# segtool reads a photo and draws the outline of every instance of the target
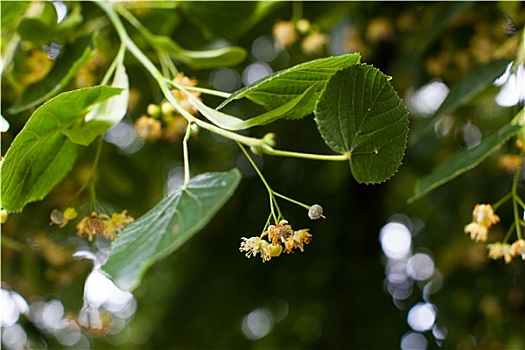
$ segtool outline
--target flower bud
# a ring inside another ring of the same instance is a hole
[[[276,142],[275,141],[275,133],[268,133],[264,135],[263,139],[262,139],[265,144],[270,146],[271,147],[275,147]]]
[[[8,213],[5,209],[1,209],[0,212],[0,223],[2,224],[6,222],[8,217]]]
[[[324,218],[323,214],[323,210],[322,206],[318,205],[319,204],[315,204],[311,206],[308,212],[308,215],[311,220],[316,220],[322,217]]]
[[[154,104],[149,104],[147,107],[147,114],[152,117],[155,118],[157,118],[160,114],[161,110],[159,106]]]

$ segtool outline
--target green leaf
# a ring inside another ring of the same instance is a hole
[[[199,27],[207,39],[222,38],[230,40],[235,40],[239,38],[271,10],[273,6],[268,6],[260,2],[239,2],[217,1],[186,1],[181,3],[181,7],[184,11],[189,19]]]
[[[83,20],[81,13],[81,7],[79,4],[75,4],[68,12],[67,16],[59,23],[57,23],[56,12],[54,10],[54,18],[50,21],[47,15],[41,18],[29,17],[24,17],[19,24],[17,31],[22,39],[28,41],[38,44],[48,44],[54,41],[64,43],[68,41],[68,39],[74,36],[76,32],[76,28]]]
[[[511,137],[517,133],[523,126],[508,124],[498,131],[487,137],[477,146],[471,149],[467,149],[457,152],[447,160],[434,168],[430,174],[420,179],[416,182],[414,195],[407,202],[411,203],[425,195],[434,189],[440,186],[475,167],[492,154]]]
[[[268,110],[273,110],[289,102],[305,92],[308,88],[315,84],[318,84],[316,93],[308,105],[287,116],[288,119],[296,119],[312,112],[319,97],[327,82],[336,72],[347,67],[358,64],[361,56],[357,53],[340,56],[324,58],[307,62],[282,71],[277,72],[251,84],[250,85],[235,92],[216,109],[220,109],[232,101],[245,97],[258,104],[263,106]]]
[[[315,118],[319,130],[327,145],[337,152],[350,155],[350,168],[355,179],[361,183],[377,183],[385,181],[396,172],[401,163],[406,146],[408,133],[408,112],[397,94],[389,82],[389,78],[377,69],[369,65],[361,64],[341,70],[336,73],[328,83],[316,107]]]
[[[102,266],[102,270],[122,289],[131,291],[139,285],[142,277],[147,269],[157,261],[172,253],[206,225],[225,203],[233,193],[242,177],[236,168],[228,172],[220,173],[208,173],[202,174],[190,180],[188,184],[179,188],[163,199],[152,209],[143,216],[125,228],[117,237],[112,245],[107,262]]]
[[[20,212],[28,203],[43,199],[63,178],[71,169],[76,159],[77,145],[73,144],[62,132],[81,121],[91,107],[108,99],[120,93],[121,89],[102,86],[89,88],[76,90],[64,93],[57,96],[37,109],[29,119],[24,127],[16,137],[6,154],[2,169],[1,185],[2,191],[2,206],[9,212]]]
[[[207,106],[192,95],[188,94],[191,102],[199,112],[212,122],[223,129],[234,130],[243,130],[251,127],[269,124],[279,119],[283,118],[308,105],[309,105],[315,94],[319,83],[315,83],[309,87],[301,94],[290,101],[268,112],[252,118],[245,120],[220,112]]]
[[[426,127],[412,134],[411,144],[416,142],[426,133],[433,129],[435,123],[443,114],[453,112],[459,107],[470,101],[474,97],[483,90],[492,85],[496,79],[502,75],[511,60],[506,58],[495,60],[471,70],[454,85],[445,99],[431,118],[426,122]]]
[[[215,49],[196,51],[186,50],[176,43],[170,38],[166,36],[156,35],[149,35],[147,38],[151,45],[155,47],[157,51],[167,54],[172,58],[176,59],[186,64],[191,68],[196,69],[206,69],[218,67],[233,66],[239,64],[246,58],[247,54],[244,48],[237,46],[232,46]]]
[[[92,143],[97,136],[119,123],[126,114],[127,110],[129,95],[129,83],[125,68],[123,64],[119,64],[116,69],[113,82],[111,86],[123,90],[119,95],[112,97],[104,102],[96,105],[85,117],[85,123],[75,127],[62,131],[72,142],[86,146]]]
[[[92,56],[91,41],[91,36],[86,36],[79,39],[73,44],[64,48],[64,54],[58,58],[53,67],[46,77],[40,81],[28,86],[20,98],[9,110],[9,112],[15,114],[28,109],[34,107],[55,95],[61,91],[75,75],[78,71]]]

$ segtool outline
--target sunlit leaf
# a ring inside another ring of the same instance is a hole
[[[312,98],[309,104],[287,116],[288,119],[296,119],[312,112],[319,97],[327,82],[337,71],[356,64],[359,62],[360,58],[359,54],[349,54],[344,56],[331,57],[310,61],[279,72],[274,73],[239,90],[234,93],[216,109],[220,109],[232,101],[245,97],[258,104],[263,106],[268,110],[273,110],[289,102],[305,92],[308,88],[317,83],[317,90],[314,98]]]
[[[517,133],[523,126],[507,124],[498,131],[487,137],[477,146],[471,149],[467,149],[457,152],[447,160],[434,168],[430,174],[420,179],[416,182],[414,195],[407,201],[410,203],[420,198],[434,189],[440,186],[475,167],[492,154],[511,137]]]
[[[34,17],[24,17],[19,24],[17,31],[22,39],[28,41],[38,44],[47,44],[54,42],[66,43],[69,39],[75,35],[76,27],[84,21],[81,12],[81,4],[74,4],[68,12],[66,17],[59,23],[57,23],[56,12],[53,8],[54,19],[50,20],[49,18],[42,16],[38,18]]]
[[[163,199],[152,209],[143,216],[125,228],[117,237],[112,245],[107,262],[102,266],[102,270],[121,288],[129,291],[134,289],[138,286],[145,271],[154,263],[172,253],[206,225],[225,203],[233,193],[242,177],[236,168],[228,172],[220,173],[205,173],[191,179],[187,185],[180,187]]]
[[[307,88],[304,92],[288,102],[268,112],[252,118],[245,120],[220,112],[207,106],[198,99],[190,94],[188,95],[192,104],[209,120],[222,128],[230,130],[243,130],[251,127],[269,124],[279,119],[283,118],[308,105],[309,105],[317,89],[317,83]]]
[[[77,146],[66,137],[63,132],[77,123],[81,122],[84,116],[94,104],[100,103],[120,93],[121,89],[104,86],[99,86],[90,88],[75,90],[58,95],[37,109],[17,136],[6,153],[2,168],[1,186],[2,190],[2,207],[10,212],[20,212],[28,203],[43,199],[51,190],[71,170],[76,158]]]
[[[408,133],[408,113],[403,103],[389,82],[389,78],[377,69],[369,65],[361,64],[338,71],[329,81],[317,105],[315,112],[315,118],[320,132],[327,145],[340,154],[349,154],[351,171],[355,179],[361,183],[377,183],[385,181],[394,174],[401,163],[406,146]]]
[[[113,82],[111,86],[122,89],[121,93],[95,106],[85,117],[85,122],[78,126],[62,131],[72,142],[86,146],[92,143],[96,137],[120,122],[125,115],[127,110],[129,95],[129,86],[128,77],[124,65],[121,64],[117,66]]]
[[[28,86],[20,98],[9,110],[10,113],[18,113],[27,109],[37,106],[61,91],[75,75],[78,71],[92,56],[91,41],[91,36],[86,36],[77,40],[74,44],[65,47],[63,55],[59,56],[52,69],[44,79]]]
[[[179,60],[194,69],[206,69],[218,67],[234,66],[240,63],[246,58],[247,54],[246,50],[244,48],[237,46],[231,46],[214,49],[198,51],[186,50],[176,43],[170,38],[166,36],[158,36],[152,35],[148,37],[149,42],[160,52],[164,53],[175,59]]]

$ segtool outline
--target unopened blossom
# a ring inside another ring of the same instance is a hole
[[[50,225],[55,224],[60,226],[58,227],[64,227],[71,220],[75,219],[78,215],[75,209],[73,208],[68,208],[63,212],[62,212],[56,209],[53,210],[50,215],[51,222]]]
[[[525,260],[525,241],[524,239],[520,239],[516,241],[511,245],[511,247],[510,254],[514,257],[518,257],[518,256],[522,258],[522,260]]]
[[[296,41],[298,37],[294,23],[287,21],[278,21],[274,24],[272,32],[276,47],[281,50],[291,45]]]
[[[504,243],[497,242],[497,243],[492,244],[488,244],[487,247],[489,250],[488,255],[491,259],[496,260],[503,258],[507,264],[511,262],[512,261],[511,246],[511,245]]]
[[[464,232],[468,234],[470,234],[470,238],[475,241],[478,242],[484,242],[487,240],[488,232],[488,228],[485,226],[476,222],[473,222],[465,226]]]

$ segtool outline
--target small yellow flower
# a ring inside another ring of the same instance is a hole
[[[306,229],[300,229],[302,230],[294,231],[294,232],[292,236],[285,242],[285,252],[289,254],[293,253],[293,249],[298,248],[303,252],[304,250],[304,245],[310,243],[312,239],[312,235],[308,232],[310,230]]]
[[[476,205],[473,211],[473,221],[482,225],[488,228],[494,224],[499,223],[500,219],[494,212],[493,207],[489,204],[476,204]]]
[[[152,141],[159,139],[161,136],[161,122],[158,120],[149,117],[145,115],[143,115],[136,120],[134,125],[135,131],[140,138],[145,139]]]
[[[478,242],[483,242],[487,240],[488,232],[488,228],[485,226],[481,224],[476,222],[473,222],[467,225],[466,225],[464,230],[466,234],[470,233],[470,238],[475,241]]]
[[[491,259],[496,260],[503,258],[507,264],[511,262],[512,258],[511,249],[511,245],[498,242],[493,244],[488,244],[487,247],[489,251],[488,255]]]
[[[241,252],[244,251],[246,252],[245,256],[248,258],[254,257],[258,254],[260,254],[263,262],[267,261],[271,259],[271,254],[270,250],[271,250],[270,244],[268,241],[264,240],[259,237],[254,236],[249,238],[242,237],[243,243],[242,241],[239,249]]]
[[[134,217],[127,216],[127,210],[125,210],[120,213],[113,213],[110,219],[105,220],[105,229],[103,233],[104,236],[112,240],[115,238],[115,235],[123,230],[125,226],[134,221]]]
[[[275,42],[275,46],[279,49],[283,49],[293,44],[297,40],[298,36],[295,29],[295,25],[291,22],[287,21],[277,21],[273,27],[273,37]]]
[[[106,221],[110,218],[106,215],[102,214],[98,214],[94,212],[88,217],[84,217],[77,225],[77,235],[83,237],[81,236],[85,236],[89,241],[92,241],[94,236],[100,234],[104,235],[106,228]]]
[[[510,254],[514,257],[516,257],[521,256],[522,260],[525,260],[525,240],[523,239],[519,239],[513,243],[510,250]]]
[[[196,115],[198,111],[193,105],[190,100],[190,97],[186,93],[176,89],[172,90],[172,94],[186,111],[193,115]],[[180,71],[174,81],[175,84],[182,87],[193,87],[197,85],[197,80],[194,78],[190,78],[186,76]],[[190,94],[194,97],[200,100],[200,92],[196,91],[191,91]]]
[[[301,48],[304,53],[308,55],[316,54],[321,52],[324,46],[328,41],[329,39],[327,35],[322,33],[317,32],[309,35],[304,38],[301,44]]]
[[[292,227],[287,223],[289,222],[285,220],[281,220],[277,225],[272,225],[268,226],[267,234],[269,239],[273,244],[277,244],[285,242],[293,233]],[[263,232],[263,237],[265,234]]]

